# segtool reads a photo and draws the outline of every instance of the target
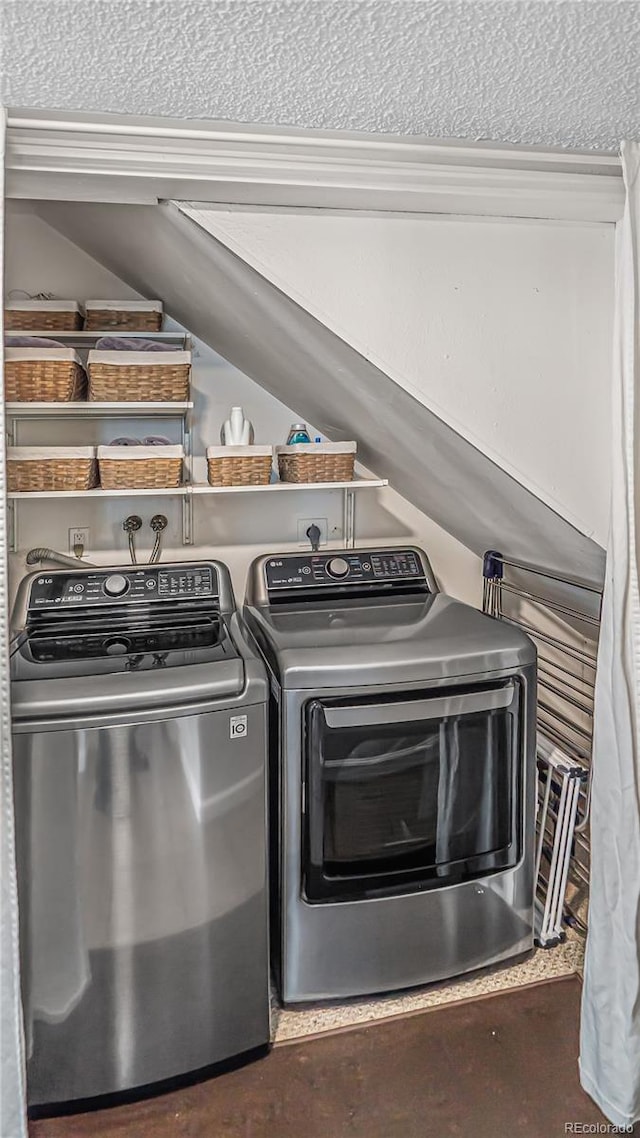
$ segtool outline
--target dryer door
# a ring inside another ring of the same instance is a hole
[[[439,689],[376,700],[312,700],[306,709],[306,764],[304,889],[308,901],[366,898],[409,889],[433,888],[479,877],[516,865],[521,855],[523,803],[523,750],[519,720],[520,682],[513,678],[499,684]]]

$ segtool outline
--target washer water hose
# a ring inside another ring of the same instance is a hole
[[[135,547],[135,533],[141,529],[142,521],[140,517],[136,515],[129,515],[123,523],[123,529],[128,535],[128,539],[131,562],[133,565],[137,565],[137,559]]]
[[[50,561],[65,566],[75,567],[79,565],[89,567],[95,567],[94,563],[75,557],[68,556],[51,549],[42,547],[44,548],[35,548],[29,551],[26,556],[26,564],[30,566],[46,561]]]
[[[31,566],[48,561],[67,567],[83,566],[88,567],[96,567],[94,563],[78,557],[66,555],[45,547],[39,547],[30,550],[26,555],[26,565]],[[154,544],[149,563],[156,563],[160,558],[161,552],[162,534],[168,524],[167,519],[164,515],[158,514],[151,519],[151,528],[155,534]],[[123,524],[123,528],[128,535],[130,553],[132,564],[137,564],[134,534],[142,527],[142,521],[137,515],[130,515]]]
[[[166,516],[160,514],[156,514],[151,518],[150,526],[155,535],[154,544],[150,558],[149,565],[159,561],[161,553],[162,533],[166,529],[168,522]]]

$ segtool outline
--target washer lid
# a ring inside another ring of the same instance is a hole
[[[522,632],[441,593],[419,600],[398,598],[390,602],[319,602],[314,605],[245,606],[244,617],[271,666],[284,688],[320,688],[411,683],[514,669],[536,662],[536,651],[532,641]]]
[[[219,613],[194,610],[189,614],[181,613],[175,620],[163,619],[114,620],[108,625],[86,620],[44,624],[20,639],[11,656],[13,719],[100,714],[167,707],[239,695],[245,686],[245,660],[232,638],[227,622]]]
[[[163,711],[241,694],[245,684],[244,659],[236,657],[214,664],[190,665],[168,669],[149,670],[132,675],[128,672],[114,672],[104,675],[87,675],[73,680],[57,678],[16,681],[12,684],[12,715],[14,720],[63,719],[74,716],[98,716],[148,710]]]

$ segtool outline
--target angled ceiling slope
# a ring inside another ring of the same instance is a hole
[[[41,217],[144,295],[163,297],[168,314],[333,440],[357,438],[361,460],[434,521],[479,556],[488,548],[588,581],[602,583],[605,552],[510,476],[376,367],[187,216],[173,202],[154,206],[49,203],[38,206]]]

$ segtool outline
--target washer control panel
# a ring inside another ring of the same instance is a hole
[[[265,566],[267,588],[270,592],[281,590],[316,588],[320,586],[366,586],[402,584],[425,581],[425,573],[419,554],[414,549],[385,549],[361,552],[348,550],[330,553],[290,554],[267,559]]]
[[[190,564],[177,567],[143,566],[113,571],[107,569],[43,572],[32,580],[28,604],[29,610],[49,610],[121,604],[147,604],[154,602],[202,599],[216,597],[218,593],[217,574],[211,565]]]

